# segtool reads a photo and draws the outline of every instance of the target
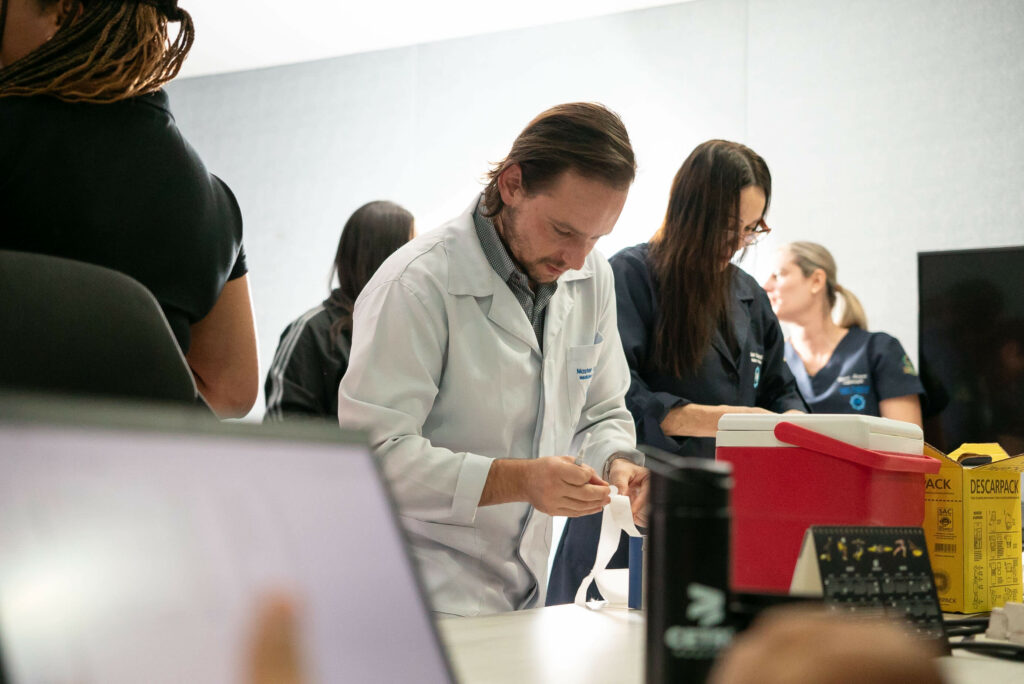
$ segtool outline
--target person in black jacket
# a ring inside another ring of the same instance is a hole
[[[728,141],[712,140],[701,144],[691,153],[675,176],[663,225],[649,242],[627,248],[609,259],[615,275],[619,331],[632,378],[626,401],[636,425],[638,444],[651,445],[681,456],[713,458],[718,419],[726,413],[806,412],[806,408],[784,359],[784,337],[766,295],[754,279],[731,262],[733,257],[770,231],[763,220],[771,198],[771,177],[765,161],[748,147]],[[571,602],[578,586],[593,566],[601,522],[601,514],[567,520],[550,576],[547,605]],[[624,537],[609,567],[626,567],[627,545]]]
[[[402,207],[389,201],[375,201],[364,205],[353,213],[343,228],[330,278],[338,277],[338,285],[324,302],[305,313],[285,328],[265,383],[266,422],[298,417],[320,417],[337,421],[338,387],[347,368],[352,329],[352,311],[359,293],[386,258],[414,236],[414,216]]]

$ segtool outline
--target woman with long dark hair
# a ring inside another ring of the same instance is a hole
[[[684,162],[675,176],[663,225],[649,242],[626,248],[610,259],[615,279],[619,331],[632,377],[626,401],[637,428],[637,441],[682,456],[714,458],[714,438],[719,418],[726,413],[763,413],[807,410],[784,359],[784,338],[766,295],[753,278],[731,262],[733,258],[769,231],[764,218],[771,198],[771,177],[765,161],[749,148],[734,142],[713,139],[698,146]],[[547,599],[548,604],[571,602],[580,583],[593,567],[601,521],[600,514],[568,520],[552,570]],[[626,567],[625,538],[609,567]]]
[[[337,277],[338,284],[323,303],[307,312],[287,326],[283,333],[265,384],[266,421],[282,420],[293,417],[322,417],[337,421],[338,386],[347,368],[352,329],[352,312],[359,293],[387,257],[413,237],[415,217],[403,207],[388,201],[375,201],[363,205],[352,214],[343,228],[331,273],[331,282]]]
[[[194,32],[190,15],[173,0],[0,0],[0,249],[40,253],[96,264],[125,273],[141,283],[154,294],[194,375],[199,392],[219,417],[245,416],[257,398],[259,377],[255,331],[242,238],[242,217],[233,193],[220,179],[210,173],[177,128],[162,86],[176,76],[191,48]]]

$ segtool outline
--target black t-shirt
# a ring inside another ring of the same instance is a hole
[[[208,172],[196,152],[182,137],[168,108],[168,95],[161,91],[111,104],[68,103],[46,96],[0,98],[0,249],[43,253],[97,264],[128,274],[146,286],[157,298],[183,351],[189,351],[191,326],[210,312],[226,281],[246,274],[241,215],[236,200],[227,185]]]

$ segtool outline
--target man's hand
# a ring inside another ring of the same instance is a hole
[[[604,506],[610,502],[610,487],[588,465],[575,465],[573,458],[568,456],[555,456],[522,462],[528,465],[523,484],[525,497],[528,502],[541,512],[551,515],[574,517],[600,512]]]
[[[554,456],[528,460],[522,459],[498,459],[493,462],[479,502],[480,507],[512,502],[528,502],[544,514],[574,517],[600,512],[610,501],[610,486],[587,465],[576,465],[573,458],[568,456]]]
[[[643,527],[647,527],[648,511],[648,499],[650,471],[625,458],[618,458],[612,461],[609,471],[609,479],[611,484],[617,487],[619,494],[629,496],[633,518],[636,525]]]

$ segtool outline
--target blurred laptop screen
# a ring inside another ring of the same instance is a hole
[[[290,439],[258,425],[192,425],[189,419],[110,421],[43,419],[26,420],[24,408],[18,417],[0,417],[0,592],[0,633],[5,672],[10,682],[245,682],[258,607],[270,596],[284,594],[295,602],[301,658],[310,682],[449,682],[452,678],[383,482],[365,445],[345,441],[338,430],[315,431],[317,439]],[[177,428],[144,427],[146,422]]]

